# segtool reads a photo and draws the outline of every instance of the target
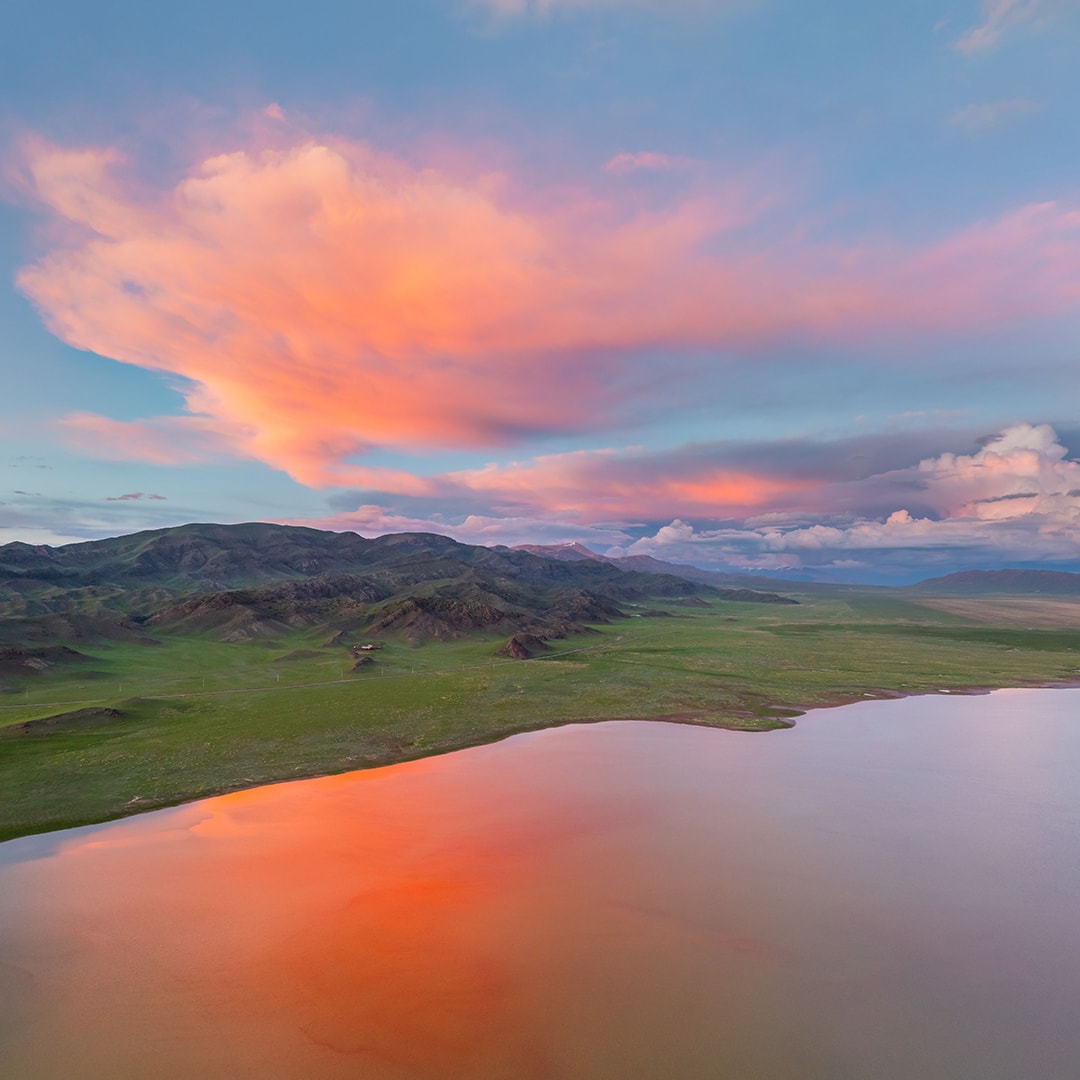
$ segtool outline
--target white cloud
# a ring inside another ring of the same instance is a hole
[[[31,545],[39,545],[60,546],[85,540],[86,536],[74,536],[54,531],[48,528],[11,526],[0,526],[0,546],[10,543],[19,542]]]
[[[573,512],[521,506],[494,507],[485,514],[410,516],[375,504],[329,518],[296,523],[373,535],[401,531],[432,531],[472,544],[562,543],[576,540],[609,555],[642,555],[722,569],[766,571],[811,570],[848,579],[915,578],[973,566],[1080,564],[1080,461],[1073,460],[1050,425],[1017,424],[986,440],[981,448],[968,453],[939,453],[902,468],[851,479],[836,479],[815,491],[815,509],[769,512],[709,528],[677,517],[642,537],[643,525],[576,520]]]
[[[1075,515],[1080,506],[1080,462],[1069,459],[1052,426],[1020,424],[1008,428],[973,455],[946,454],[920,462],[916,469],[882,474],[885,480],[910,479],[923,484],[922,501],[947,517],[1000,521],[1040,515]]]
[[[760,522],[753,527],[696,530],[679,520],[627,546],[625,552],[689,562],[764,569],[795,566],[838,567],[851,562],[850,552],[872,553],[876,560],[915,568],[923,557],[949,555],[956,563],[1065,562],[1080,560],[1080,462],[1071,459],[1051,426],[1021,424],[1006,429],[973,455],[945,454],[921,461],[917,466],[874,476],[858,484],[913,491],[926,511],[919,517],[901,505],[882,519],[789,525]]]

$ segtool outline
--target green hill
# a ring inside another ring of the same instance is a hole
[[[672,575],[629,571],[598,560],[564,561],[513,549],[465,545],[438,534],[406,533],[367,539],[354,534],[262,523],[235,525],[194,524],[53,548],[15,543],[0,547],[0,641],[19,647],[29,642],[155,641],[151,631],[205,634],[227,642],[279,636],[297,628],[322,626],[380,635],[400,634],[412,642],[451,639],[478,632],[561,637],[581,630],[584,624],[623,616],[619,606],[652,598],[685,599],[699,594],[742,602],[795,603],[786,597],[744,589],[725,590]]]

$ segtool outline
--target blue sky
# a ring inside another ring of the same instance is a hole
[[[976,566],[1029,565],[1080,570],[1080,421],[1075,376],[1080,289],[1080,146],[1073,134],[1080,65],[1080,5],[1072,0],[798,4],[790,1],[408,0],[395,4],[20,4],[0,45],[0,133],[5,147],[0,209],[0,367],[0,540],[60,543],[197,520],[295,521],[367,533],[430,528],[472,543],[583,542],[599,551],[643,553],[716,567],[895,582]]]

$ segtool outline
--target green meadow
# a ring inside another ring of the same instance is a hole
[[[1080,604],[966,600],[962,614],[874,590],[798,593],[799,607],[713,601],[703,609],[671,603],[627,609],[637,615],[552,644],[551,652],[528,661],[496,656],[504,638],[479,637],[413,647],[402,640],[382,640],[368,665],[355,672],[346,645],[325,646],[326,630],[231,644],[208,636],[156,635],[154,645],[125,643],[79,648],[89,660],[5,681],[0,696],[0,838],[96,822],[252,785],[380,765],[454,750],[519,732],[565,723],[620,718],[669,719],[753,732],[781,729],[806,709],[870,697],[1080,679]],[[57,715],[52,724],[20,726]]]

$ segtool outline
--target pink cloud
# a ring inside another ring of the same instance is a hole
[[[813,567],[845,572],[884,566],[926,576],[937,564],[954,567],[958,559],[993,563],[1080,560],[1080,462],[1071,459],[1050,426],[1019,424],[1004,430],[974,453],[941,453],[906,467],[848,479],[828,478],[827,472],[855,448],[842,442],[807,471],[798,460],[788,469],[820,474],[814,480],[783,479],[782,468],[732,474],[735,496],[693,502],[685,514],[671,514],[671,488],[705,468],[694,464],[697,447],[667,455],[631,451],[552,456],[526,464],[433,478],[441,512],[407,514],[373,503],[331,517],[294,523],[373,535],[401,531],[438,532],[472,544],[562,543],[576,541],[611,555],[647,554],[663,559],[731,569],[775,571]],[[840,511],[868,487],[877,489],[879,499],[892,495],[891,508],[878,516]],[[483,513],[449,513],[457,495],[459,506],[473,505],[492,495],[495,504]],[[661,520],[666,512],[670,522],[641,537],[642,521]],[[591,493],[607,483],[617,489],[613,499],[595,498]],[[619,486],[636,471],[641,475],[636,485]],[[903,504],[913,497],[923,509],[914,512]],[[757,500],[759,512],[747,514],[747,504]],[[622,510],[633,512],[622,519],[606,516]]]
[[[592,10],[609,10],[616,11],[632,8],[651,11],[663,14],[718,11],[723,11],[746,5],[746,0],[468,0],[467,6],[475,10],[485,11],[500,18],[509,18],[526,16],[545,17],[555,14],[572,14]]]
[[[1064,516],[1073,521],[1080,520],[1080,462],[1069,459],[1053,428],[1048,425],[1019,424],[1006,429],[973,455],[945,454],[921,461],[916,468],[884,474],[879,479],[885,482],[910,479],[917,481],[921,489],[921,502],[945,517],[998,521],[1011,520],[1032,515]]]
[[[644,152],[621,153],[613,157],[605,163],[604,169],[610,173],[625,174],[640,170],[669,171],[688,167],[694,162],[690,158],[666,155],[662,153]]]
[[[821,488],[820,483],[809,479],[766,474],[748,467],[738,468],[701,458],[681,457],[665,460],[663,456],[645,452],[609,451],[581,451],[541,457],[527,463],[458,472],[445,477],[443,482],[491,500],[496,506],[528,507],[586,522],[665,517],[677,514],[715,518],[744,516],[767,507],[805,503],[810,493]]]
[[[164,497],[158,494],[148,493],[136,492],[134,493],[127,493],[120,496],[110,497],[106,497],[106,501],[114,502],[121,501],[136,501],[144,499],[154,501],[166,501]]]
[[[1030,21],[1046,10],[1045,0],[982,0],[982,21],[962,35],[955,43],[955,47],[961,51],[970,54],[989,51],[997,47],[1003,36],[1015,27]]]
[[[225,430],[209,417],[161,417],[145,420],[125,422],[89,413],[74,413],[60,421],[65,440],[75,448],[99,458],[121,461],[138,460],[160,465],[183,465],[211,460],[216,455],[235,452],[239,437],[237,432]]]
[[[951,527],[962,532],[973,522],[1051,521],[1080,524],[1080,462],[1071,459],[1050,425],[1017,424],[1005,429],[973,454],[942,453],[907,467],[850,479],[830,477],[827,459],[804,467],[793,450],[788,461],[737,467],[700,447],[665,453],[638,451],[586,451],[543,457],[530,462],[455,473],[432,481],[444,495],[457,490],[484,497],[516,514],[524,509],[585,523],[619,520],[691,519],[706,520],[741,519],[770,535],[803,537],[798,543],[816,543],[815,537],[840,535],[837,529],[820,524],[821,517],[845,515],[844,505],[857,504],[872,491],[876,502],[891,496],[894,501],[880,530],[873,522],[851,535],[865,537],[911,533],[914,517],[898,500],[915,499],[923,512],[936,515],[925,531],[945,519],[970,523]],[[683,520],[677,520],[656,534],[660,542],[688,540],[693,529]],[[807,518],[820,520],[803,530]]]
[[[359,485],[402,493],[427,494],[431,482],[402,471],[366,467],[362,457],[379,448],[403,451],[512,445],[536,433],[591,430],[618,422],[634,403],[644,350],[662,345],[677,366],[680,350],[750,348],[791,338],[854,341],[871,332],[912,333],[977,328],[1076,309],[1080,294],[1080,212],[1051,202],[1027,207],[922,248],[881,242],[858,248],[756,237],[760,204],[739,194],[683,199],[660,211],[582,193],[531,192],[503,177],[418,166],[352,141],[311,139],[284,149],[249,149],[201,160],[173,189],[141,194],[121,180],[120,155],[108,150],[62,150],[33,140],[25,146],[27,182],[58,228],[52,250],[17,278],[56,335],[78,348],[183,379],[190,416],[124,423],[80,414],[66,420],[67,431],[86,451],[174,464],[224,452],[265,462],[312,486]],[[696,504],[716,499],[739,503],[738,478],[699,476],[680,494]]]
[[[467,514],[458,521],[441,516],[406,515],[375,504],[363,504],[355,510],[317,519],[291,519],[281,523],[302,525],[334,531],[352,531],[371,537],[400,532],[431,532],[448,536],[460,542],[479,545],[512,545],[528,543],[564,543],[577,541],[601,548],[629,542],[631,537],[616,525],[596,525],[563,519],[556,515],[537,511],[515,515]]]
[[[727,565],[766,568],[822,564],[837,566],[851,559],[836,559],[836,552],[962,552],[1004,561],[1073,560],[1080,558],[1080,462],[1070,459],[1051,426],[1018,424],[1004,430],[974,454],[941,454],[906,469],[877,474],[866,481],[885,490],[902,490],[902,482],[910,481],[920,503],[931,508],[936,516],[913,514],[901,505],[880,519],[859,518],[837,522],[770,522],[767,517],[736,527],[696,529],[681,519],[621,549],[627,553]]]

